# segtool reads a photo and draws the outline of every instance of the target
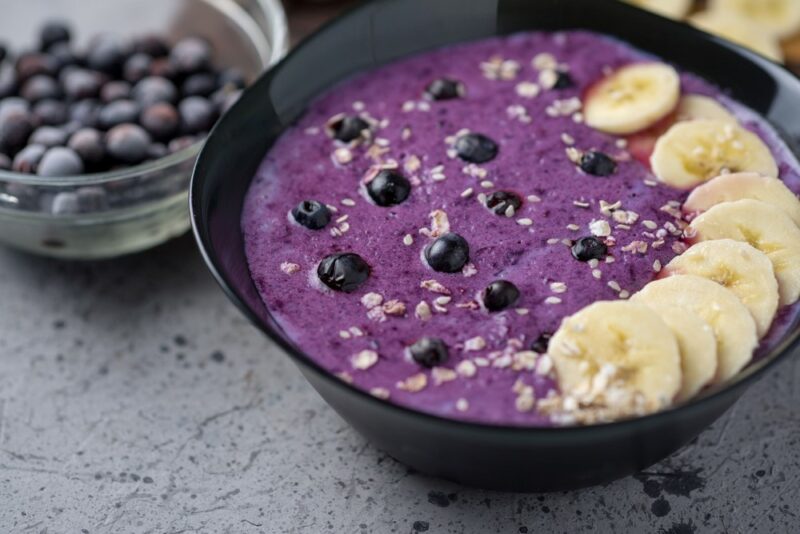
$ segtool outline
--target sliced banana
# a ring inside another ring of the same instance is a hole
[[[744,304],[729,290],[720,285],[705,278],[693,275],[676,275],[651,282],[631,298],[632,301],[656,307],[664,305],[676,306],[694,313],[703,319],[713,329],[717,345],[718,365],[713,383],[721,383],[736,375],[751,361],[753,352],[758,342],[755,322]]]
[[[711,0],[710,7],[712,11],[723,12],[736,17],[749,24],[755,24],[763,31],[780,38],[787,37],[800,29],[800,3],[796,0]]]
[[[657,141],[651,160],[652,169],[657,178],[668,185],[678,188],[690,188],[727,172],[756,172],[767,176],[778,177],[778,167],[768,147],[757,135],[741,127],[726,121],[706,119],[677,123]]]
[[[722,239],[698,243],[689,248],[685,253],[674,258],[664,269],[664,274],[690,274],[700,276],[718,283],[733,292],[748,309],[755,320],[759,337],[763,337],[769,330],[778,308],[779,299],[778,286],[771,260],[765,254],[746,243],[729,239]]]
[[[718,363],[716,338],[710,325],[696,314],[686,309],[668,305],[652,307],[675,334],[679,347],[683,380],[676,401],[681,402],[691,399],[703,388],[711,383],[715,376]]]
[[[775,37],[766,33],[750,21],[744,20],[729,13],[721,10],[704,11],[689,18],[690,23],[702,30],[719,36],[750,49],[778,62],[782,62],[784,58],[782,50],[778,41]]]
[[[692,221],[688,229],[688,234],[700,242],[727,238],[748,243],[768,256],[772,263],[778,283],[781,305],[791,305],[800,298],[800,230],[789,217],[769,204],[756,200],[745,199],[718,204]]]
[[[680,95],[680,79],[676,70],[671,66],[661,63],[638,63],[623,67],[599,82],[589,91],[584,106],[585,123],[594,128],[612,134],[625,135],[634,133],[648,128],[669,114],[676,108]]]
[[[712,98],[701,95],[686,95],[680,99],[677,114],[677,121],[684,121],[702,119],[706,119],[719,120],[733,123],[738,125],[738,119],[722,105]]]
[[[692,6],[692,0],[623,0],[629,3],[663,16],[675,19],[682,19],[688,14]]]
[[[736,173],[717,177],[694,189],[684,204],[684,212],[691,214],[698,214],[706,211],[715,205],[725,202],[729,202],[748,198],[761,201],[771,205],[784,212],[794,221],[796,225],[800,226],[800,201],[794,193],[779,179],[754,173]]]
[[[644,305],[623,301],[596,302],[564,320],[560,328],[550,341],[548,353],[554,362],[562,394],[576,396],[584,406],[592,401],[602,404],[608,400],[603,397],[609,387],[615,391],[615,396],[637,396],[644,400],[643,412],[655,411],[670,404],[681,387],[681,366],[677,340],[671,330],[654,311]],[[619,395],[620,391],[628,395]]]

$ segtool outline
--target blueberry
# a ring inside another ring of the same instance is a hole
[[[166,140],[171,138],[178,132],[180,125],[180,118],[178,113],[174,106],[166,102],[160,102],[147,107],[141,114],[139,122],[151,135],[154,139]]]
[[[35,52],[21,54],[17,59],[15,67],[18,81],[22,83],[31,77],[42,74],[50,76],[56,76],[59,66],[55,58],[49,55]]]
[[[184,97],[193,96],[197,96],[208,97],[217,89],[218,85],[216,76],[210,73],[199,73],[190,76],[185,80],[181,87],[182,92]]]
[[[178,108],[183,133],[188,134],[196,134],[210,130],[217,118],[217,113],[210,101],[202,97],[197,96],[193,96],[184,99],[179,103]]]
[[[128,58],[125,63],[123,69],[123,78],[127,81],[133,84],[138,82],[149,75],[152,62],[152,57],[143,53],[137,53]]]
[[[571,76],[568,72],[559,70],[557,73],[557,77],[553,88],[561,90],[562,89],[567,89],[575,87],[575,83]]]
[[[133,88],[132,93],[133,98],[143,106],[147,106],[159,102],[168,102],[173,103],[177,100],[178,92],[175,86],[172,82],[165,78],[157,76],[149,76],[139,81]]]
[[[92,71],[80,68],[71,68],[62,72],[60,77],[61,83],[68,98],[73,101],[77,101],[89,98],[93,98],[98,95],[103,83],[103,77],[97,73]]]
[[[175,153],[184,150],[195,144],[197,140],[194,136],[181,136],[170,141],[167,146],[169,153]]]
[[[502,216],[512,216],[522,205],[522,200],[520,196],[515,193],[507,191],[495,191],[488,196],[486,200],[486,207],[496,214]],[[509,214],[509,208],[512,208],[512,212]]]
[[[10,155],[16,154],[17,151],[24,147],[27,140],[33,129],[31,117],[27,112],[23,112],[19,110],[12,110],[7,113],[3,113],[4,116],[0,119],[0,152]]]
[[[192,74],[205,69],[210,65],[211,55],[211,49],[209,43],[203,39],[194,37],[189,37],[180,41],[174,46],[169,55],[170,61],[172,65],[178,73],[187,75]]]
[[[581,156],[580,163],[580,168],[588,174],[603,177],[608,176],[614,173],[617,168],[617,163],[609,156],[604,153],[597,151],[588,151]]]
[[[66,104],[59,100],[50,99],[46,99],[37,103],[33,106],[32,113],[37,124],[52,126],[64,124],[68,119],[68,110]]]
[[[77,153],[87,167],[96,167],[102,163],[106,156],[102,133],[96,129],[88,128],[82,128],[72,134],[68,141],[67,146]]]
[[[369,266],[359,255],[352,253],[343,253],[330,255],[324,258],[319,265],[317,271],[318,277],[325,285],[334,290],[349,293],[355,291],[368,280],[371,270]]]
[[[322,229],[328,225],[331,219],[331,213],[327,206],[317,201],[311,200],[306,200],[297,205],[292,211],[292,215],[296,222],[305,227],[312,230],[317,230]]]
[[[46,75],[35,75],[28,79],[22,86],[20,90],[20,96],[33,103],[46,99],[59,99],[62,95],[61,88],[54,78]]]
[[[7,155],[0,153],[0,170],[11,170],[12,166],[12,162],[11,160]]]
[[[51,177],[76,176],[84,173],[84,167],[81,158],[71,149],[64,147],[55,147],[47,150],[39,164],[37,174],[41,176]]]
[[[370,130],[370,125],[362,118],[355,116],[347,116],[330,125],[335,139],[347,143],[356,140]]]
[[[19,97],[10,97],[0,101],[0,122],[4,121],[6,117],[13,113],[19,113],[28,114],[31,109],[30,103],[24,99]]]
[[[608,250],[606,244],[596,237],[591,236],[581,238],[574,242],[571,248],[571,251],[574,258],[582,262],[587,262],[594,259],[601,260],[605,258]]]
[[[169,47],[160,36],[153,34],[147,34],[135,38],[133,42],[133,50],[138,54],[143,54],[155,58],[163,57],[169,54]]]
[[[174,68],[168,58],[159,58],[153,60],[150,66],[149,76],[162,77],[171,80],[173,80],[178,77]]]
[[[131,87],[128,82],[117,80],[119,81],[112,81],[107,83],[101,88],[100,95],[102,101],[108,103],[119,100],[127,99],[130,98]]]
[[[30,144],[20,151],[14,158],[12,165],[12,171],[27,174],[36,174],[39,164],[48,148],[44,146],[35,144]]]
[[[540,354],[544,354],[548,351],[550,339],[552,338],[552,333],[543,333],[539,335],[539,336],[531,345],[531,350]]]
[[[158,159],[169,155],[169,151],[166,145],[162,143],[152,143],[148,149],[148,153],[147,160],[153,160]]]
[[[67,134],[63,129],[52,126],[42,126],[33,131],[27,143],[42,145],[48,148],[59,146],[63,146],[67,140]]]
[[[484,305],[488,311],[493,312],[504,310],[514,305],[520,297],[520,292],[514,284],[503,280],[498,280],[491,283],[483,292],[483,299]]]
[[[16,93],[18,87],[16,75],[14,69],[9,66],[0,65],[0,99],[8,97]]]
[[[242,94],[242,90],[231,90],[224,88],[214,93],[211,97],[212,101],[219,111],[220,115],[226,113],[238,100]]]
[[[61,43],[68,43],[71,39],[71,31],[67,24],[62,21],[53,20],[45,23],[41,28],[39,36],[41,50],[46,51],[56,44]]]
[[[424,367],[429,368],[440,366],[448,360],[449,355],[448,348],[444,341],[438,338],[428,337],[423,337],[409,347],[409,352],[415,362]]]
[[[499,148],[497,144],[491,139],[483,134],[473,133],[468,133],[458,137],[454,147],[458,156],[463,160],[468,162],[477,164],[489,162],[497,156]]]
[[[1,63],[5,60],[8,55],[8,50],[5,44],[1,42],[0,43],[0,63]]]
[[[59,71],[69,66],[76,66],[80,61],[74,52],[70,44],[66,42],[61,42],[49,47],[48,54],[54,58],[58,66]]]
[[[139,126],[132,124],[123,124],[113,127],[106,135],[105,142],[107,151],[109,155],[119,162],[132,165],[137,164],[147,159],[149,147],[151,143],[151,138],[147,132]]]
[[[102,106],[98,101],[91,99],[84,99],[70,106],[69,111],[70,120],[77,122],[88,127],[94,127],[98,125],[98,118],[100,110]]]
[[[110,35],[100,35],[93,39],[88,51],[86,59],[87,65],[92,69],[113,76],[119,75],[122,71],[123,66],[128,54],[128,47],[126,43],[118,37]]]
[[[235,67],[223,69],[219,74],[218,79],[218,86],[239,89],[243,89],[246,85],[246,79],[242,71]]]
[[[140,108],[139,104],[131,100],[117,100],[106,105],[101,108],[98,117],[100,127],[104,129],[110,129],[124,123],[132,123],[137,121],[140,113]]]
[[[447,233],[437,239],[425,249],[424,255],[431,268],[438,272],[451,273],[459,272],[469,260],[469,246],[466,240],[456,233]]]
[[[409,196],[411,191],[411,183],[401,174],[393,170],[383,169],[371,180],[366,185],[367,191],[372,200],[379,206],[383,207],[387,207],[400,204],[406,200]]]
[[[439,101],[444,100],[449,100],[459,98],[464,95],[464,87],[462,83],[451,79],[437,79],[430,83],[426,89],[426,95],[433,100]]]

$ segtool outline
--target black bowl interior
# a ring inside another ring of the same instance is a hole
[[[730,95],[765,116],[775,126],[795,153],[800,134],[800,82],[782,67],[729,43],[614,0],[376,0],[364,4],[317,32],[251,87],[212,132],[197,163],[191,189],[193,229],[210,269],[233,302],[263,331],[287,350],[316,388],[356,428],[399,459],[432,473],[471,484],[506,489],[550,489],[574,487],[604,481],[641,469],[685,444],[736,400],[750,380],[794,346],[800,334],[797,323],[776,349],[741,374],[732,384],[712,390],[690,404],[641,419],[584,428],[545,429],[501,427],[451,421],[418,413],[380,401],[333,378],[297,349],[282,332],[259,297],[247,267],[240,224],[243,199],[257,167],[277,137],[303,113],[310,101],[334,84],[359,71],[367,70],[407,55],[458,42],[530,30],[586,29],[612,35],[703,77],[728,91]],[[479,469],[474,466],[476,456],[485,452],[506,457]],[[420,444],[422,438],[452,449],[448,455],[434,454]],[[588,455],[568,468],[562,466],[564,455]],[[540,460],[529,460],[532,447],[539,451]],[[528,475],[533,471],[539,475],[534,483]]]

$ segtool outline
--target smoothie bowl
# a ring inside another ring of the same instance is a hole
[[[213,273],[242,311],[291,354],[323,397],[358,430],[396,458],[423,471],[465,483],[501,489],[548,490],[599,483],[648,466],[688,442],[736,400],[752,377],[787,352],[796,338],[800,233],[797,227],[800,168],[785,140],[792,137],[791,104],[800,97],[800,83],[776,65],[705,35],[614,2],[474,2],[466,12],[447,2],[394,1],[370,2],[321,31],[258,82],[217,127],[197,165],[191,193],[194,228]],[[670,31],[681,45],[668,47],[654,36]]]

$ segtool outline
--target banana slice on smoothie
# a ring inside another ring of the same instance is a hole
[[[700,276],[720,284],[735,294],[748,309],[755,320],[759,337],[763,337],[769,330],[778,308],[779,300],[778,285],[771,261],[765,254],[746,243],[729,239],[721,239],[698,243],[689,248],[684,254],[676,257],[664,268],[663,273],[667,275],[688,274]]]
[[[573,396],[583,404],[606,405],[609,401],[607,393],[613,390],[613,398],[640,398],[643,402],[640,408],[644,412],[656,411],[670,405],[681,386],[681,365],[678,344],[674,334],[657,313],[646,306],[625,301],[595,302],[566,319],[550,341],[548,352],[554,363],[562,394]]]
[[[789,305],[795,303],[800,297],[800,230],[788,216],[771,205],[757,200],[745,199],[718,204],[692,221],[686,233],[698,242],[722,239],[731,239],[748,243],[768,256],[772,263],[778,283],[781,305]]]
[[[641,131],[653,125],[673,111],[677,106],[680,96],[680,78],[675,68],[663,63],[637,63],[622,67],[594,85],[588,92],[584,104],[584,115],[587,124],[596,129],[610,134],[626,135]]]
[[[713,11],[722,12],[734,16],[750,24],[755,24],[763,31],[780,38],[788,37],[800,29],[800,3],[796,0],[711,0],[709,8]]]
[[[721,383],[736,375],[750,362],[758,341],[755,322],[749,311],[734,293],[720,285],[705,278],[693,275],[676,275],[651,282],[631,298],[632,302],[658,307],[665,305],[675,306],[694,313],[710,325],[714,332],[717,348],[718,364],[713,383]]]
[[[679,103],[676,120],[679,121],[686,121],[700,119],[706,119],[726,121],[738,125],[738,121],[736,117],[722,105],[712,98],[702,95],[693,95],[695,94],[682,97]]]
[[[699,119],[691,121],[677,123],[664,135],[658,140],[651,158],[651,165],[654,173],[659,180],[673,187],[688,189],[722,174],[732,172],[754,172],[767,176],[778,177],[778,167],[767,145],[755,134],[737,125],[727,121],[707,119]]]
[[[628,3],[655,13],[665,17],[676,19],[682,19],[688,14],[692,6],[692,0],[623,0]]]
[[[762,201],[775,207],[786,214],[794,221],[796,225],[800,226],[800,201],[794,193],[779,179],[754,173],[738,173],[719,176],[694,189],[685,202],[683,208],[686,214],[698,214],[706,211],[717,204],[744,199],[752,199]]]
[[[751,21],[745,20],[721,10],[715,10],[702,12],[690,17],[689,22],[693,25],[702,30],[716,35],[757,52],[774,61],[782,62],[784,58],[780,44],[774,36],[763,31]]]

